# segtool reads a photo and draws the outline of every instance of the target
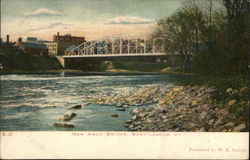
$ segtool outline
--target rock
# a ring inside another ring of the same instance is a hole
[[[182,91],[183,90],[183,86],[177,86],[172,89],[174,92]]]
[[[149,117],[155,117],[156,116],[156,112],[150,112]]]
[[[82,105],[74,105],[76,106],[68,107],[68,109],[81,109],[82,107]]]
[[[123,103],[119,102],[115,105],[118,107],[124,106],[123,105]]]
[[[132,113],[135,114],[139,113],[139,109],[137,108],[133,110]]]
[[[65,121],[69,121],[73,119],[69,117],[64,117],[59,119],[59,120]]]
[[[194,106],[198,104],[199,103],[195,100],[194,100],[192,101],[191,102],[191,106]]]
[[[205,132],[206,131],[204,127],[203,127],[198,130],[195,131],[199,132]]]
[[[162,119],[166,119],[168,117],[166,116],[161,116]]]
[[[152,123],[154,121],[151,119],[147,119],[147,121],[146,119],[147,123]]]
[[[132,118],[132,120],[136,120],[137,118],[137,116],[135,114]]]
[[[246,124],[242,123],[241,124],[233,128],[233,132],[239,132],[245,129],[246,128]]]
[[[232,94],[236,94],[234,95],[238,94],[238,90],[234,89],[233,88]]]
[[[218,119],[214,124],[214,127],[216,127],[223,124],[223,123],[222,119]]]
[[[124,122],[128,124],[132,123],[132,120],[128,120],[126,121]]]
[[[134,125],[141,125],[141,122],[139,121],[137,122],[135,122]]]
[[[229,93],[231,93],[232,92],[232,88],[227,88],[226,92]]]
[[[53,126],[55,127],[68,128],[73,128],[76,126],[72,124],[62,123],[54,123]]]
[[[239,92],[240,95],[246,94],[248,92],[248,88],[246,87],[244,87],[240,89]]]
[[[219,115],[227,115],[229,112],[229,110],[225,108],[220,110],[216,113]]]
[[[127,109],[123,108],[116,108],[116,111],[125,111]]]
[[[61,117],[60,120],[65,121],[69,121],[73,119],[71,118],[73,118],[78,114],[74,113],[68,113],[64,115],[62,119]]]
[[[226,116],[231,119],[235,119],[237,117],[233,114],[230,114],[230,113]]]
[[[225,127],[228,129],[233,128],[235,126],[233,122],[227,122],[229,123],[225,124]]]
[[[200,119],[202,120],[203,119],[207,116],[207,112],[202,112],[200,115]]]
[[[230,100],[228,104],[231,106],[232,105],[234,105],[238,102],[234,99],[232,100]]]
[[[202,109],[207,110],[210,108],[209,104],[202,104],[201,107]]]
[[[114,117],[118,117],[119,115],[120,114],[113,113],[109,116]]]
[[[132,124],[128,126],[130,127],[128,128],[133,129],[134,127],[134,125]]]

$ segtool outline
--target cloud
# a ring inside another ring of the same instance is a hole
[[[63,23],[59,22],[56,22],[58,23],[53,23],[49,25],[36,28],[29,29],[29,31],[39,31],[47,29],[50,29],[58,27],[67,27],[72,25],[70,24]]]
[[[116,17],[109,20],[104,23],[104,24],[109,25],[116,25],[120,24],[123,25],[138,24],[149,24],[153,23],[153,21],[149,19],[139,17],[133,16],[118,16],[120,17]]]
[[[36,17],[45,16],[60,16],[64,15],[60,12],[52,10],[45,8],[41,8],[34,10],[35,11],[25,13],[24,15],[27,16],[32,16]]]

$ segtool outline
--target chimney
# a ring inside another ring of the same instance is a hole
[[[20,43],[22,42],[22,38],[20,36],[18,39],[19,44]]]
[[[59,32],[57,32],[57,45],[59,42]]]
[[[7,38],[6,42],[9,43],[9,35],[7,35],[6,38]]]

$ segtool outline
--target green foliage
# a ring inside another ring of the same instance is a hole
[[[3,55],[0,55],[1,63],[3,67],[3,71],[17,70],[22,71],[28,71],[45,70],[62,69],[61,65],[55,57],[43,56],[45,57],[37,56],[33,56],[27,53],[22,53],[18,54],[14,52],[16,51],[11,47],[5,46],[3,48]]]
[[[162,36],[165,40],[165,47],[168,53],[179,53],[183,56],[182,65],[183,70],[195,73],[211,75],[232,75],[236,73],[241,74],[246,74],[248,70],[248,65],[250,45],[250,2],[246,0],[222,0],[221,7],[220,9],[212,10],[212,3],[207,4],[208,7],[199,6],[197,2],[199,2],[194,0],[193,3],[189,3],[169,17],[163,18],[158,21],[156,30],[154,36],[157,37]]]

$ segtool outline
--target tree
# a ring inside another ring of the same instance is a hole
[[[248,53],[250,48],[249,47],[250,42],[249,37],[250,37],[249,30],[249,23],[250,5],[250,1],[246,0],[223,0],[222,3],[226,10],[227,19],[225,28],[226,28],[225,32],[226,38],[225,44],[226,50],[228,54],[228,66],[234,66],[230,68],[238,71],[240,73],[246,71],[247,69],[248,62],[246,61],[250,58]]]
[[[160,35],[164,38],[167,51],[173,54],[178,52],[183,58],[183,68],[185,72],[190,65],[193,52],[194,46],[205,41],[206,41],[207,28],[205,18],[204,12],[198,7],[200,6],[193,4],[195,5],[186,6],[171,16],[167,18],[160,19],[157,24],[158,28],[156,29],[155,36],[159,36]]]

